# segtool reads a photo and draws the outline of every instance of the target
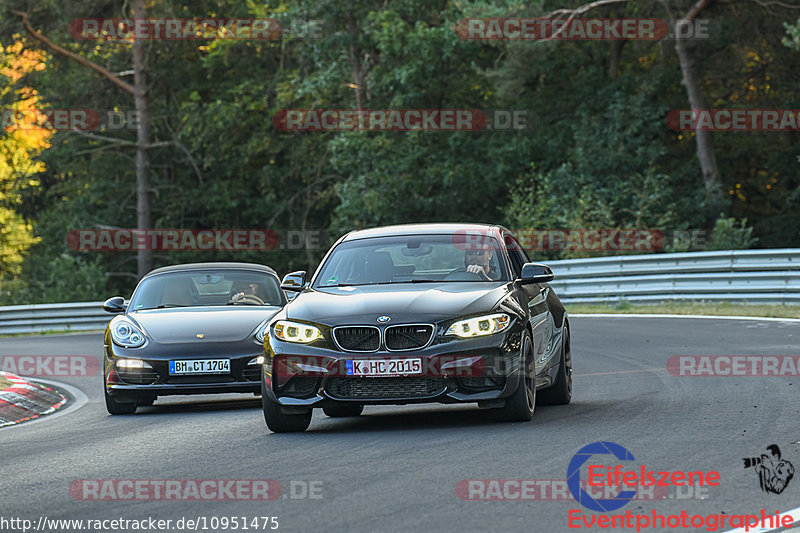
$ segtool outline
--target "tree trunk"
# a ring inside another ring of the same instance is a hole
[[[711,132],[697,129],[695,133],[698,157],[700,164],[705,188],[707,195],[718,198],[722,190],[720,174],[711,139]],[[686,90],[691,109],[704,109],[705,105],[702,91],[695,76],[693,61],[684,41],[676,27],[675,46],[683,78],[682,83]]]
[[[151,228],[150,197],[150,175],[149,160],[147,151],[150,140],[150,120],[148,107],[147,84],[144,55],[144,41],[136,38],[133,45],[134,86],[135,106],[138,120],[137,129],[136,164],[137,220],[137,230],[147,230]],[[139,279],[153,268],[152,251],[148,250],[138,250],[137,257],[138,275]],[[144,0],[134,0],[134,19],[145,19]]]
[[[347,17],[347,24],[348,30],[351,35],[352,41],[350,47],[350,60],[353,71],[354,82],[356,86],[355,91],[357,109],[360,111],[363,109],[363,93],[365,89],[364,75],[360,59],[361,51],[357,44],[359,36],[359,30],[357,21],[354,12],[350,11]]]
[[[627,41],[621,40],[611,40],[610,49],[608,71],[608,77],[611,79],[616,78],[618,74],[618,67],[623,47]]]
[[[704,109],[705,103],[700,85],[695,75],[694,64],[684,38],[683,25],[691,23],[700,12],[708,6],[710,0],[697,0],[693,6],[682,17],[674,16],[666,0],[659,0],[666,11],[673,30],[675,41],[675,49],[677,54],[682,75],[682,83],[686,91],[691,109]],[[711,132],[695,129],[695,134],[697,154],[700,165],[706,196],[711,208],[715,210],[724,206],[725,202],[719,170],[711,140]]]

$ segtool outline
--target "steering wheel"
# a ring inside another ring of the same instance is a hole
[[[238,303],[246,304],[265,305],[265,302],[257,296],[243,293],[244,292],[239,292],[231,297],[229,301],[230,304],[240,304]]]
[[[447,275],[442,281],[489,281],[489,278],[483,274],[469,272],[466,267],[461,267],[454,270]]]

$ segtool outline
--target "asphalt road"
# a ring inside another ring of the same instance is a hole
[[[464,501],[456,495],[459,480],[490,479],[564,480],[570,459],[583,445],[602,440],[621,444],[635,456],[634,465],[657,471],[718,471],[722,483],[679,500],[671,487],[665,499],[633,501],[618,511],[699,514],[785,511],[800,506],[800,472],[781,495],[762,492],[755,471],[743,468],[742,457],[760,456],[771,443],[779,444],[785,458],[800,467],[800,379],[789,377],[676,377],[666,371],[666,361],[672,355],[800,355],[800,323],[748,320],[704,320],[661,318],[575,318],[571,319],[576,390],[570,406],[538,407],[531,423],[497,424],[485,412],[469,406],[368,407],[359,419],[331,419],[316,411],[309,431],[301,434],[272,434],[266,429],[258,398],[243,395],[164,398],[130,416],[107,416],[103,403],[101,375],[58,379],[84,392],[89,402],[63,415],[0,430],[3,469],[0,475],[0,518],[51,519],[172,519],[205,517],[209,532],[211,517],[278,517],[279,531],[531,531],[536,532],[569,531],[569,510],[580,510],[587,518],[596,515],[570,498],[557,501]],[[284,489],[274,501],[85,501],[70,493],[70,484],[81,479],[275,479]],[[5,338],[0,341],[0,355],[16,354],[101,356],[101,334]]]

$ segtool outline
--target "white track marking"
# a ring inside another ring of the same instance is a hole
[[[681,318],[707,319],[728,320],[774,321],[775,322],[789,322],[800,323],[800,319],[767,317],[737,316],[692,315],[668,314],[627,314],[621,313],[617,314],[613,313],[579,313],[571,314],[567,313],[569,317],[589,318],[593,317],[608,318]]]

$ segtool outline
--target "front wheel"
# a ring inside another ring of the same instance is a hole
[[[512,396],[507,399],[504,407],[490,411],[496,421],[510,422],[523,422],[530,421],[534,412],[536,401],[535,373],[533,347],[530,335],[526,330],[522,338],[521,369],[522,375],[517,389]]]
[[[264,381],[262,379],[262,407],[266,424],[271,431],[276,433],[287,432],[300,432],[304,431],[309,427],[312,415],[312,411],[310,408],[307,413],[299,414],[286,414],[282,412],[280,404],[275,401],[266,393]]]
[[[112,415],[117,415],[132,414],[136,412],[137,405],[134,401],[126,402],[119,401],[112,396],[106,391],[104,391],[105,403],[107,412]]]

